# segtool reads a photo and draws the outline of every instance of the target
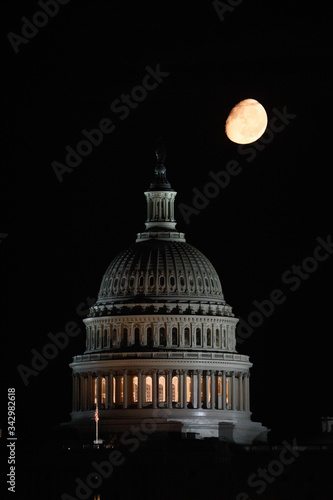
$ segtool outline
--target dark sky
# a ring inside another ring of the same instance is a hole
[[[212,2],[128,2],[69,1],[46,23],[23,42],[7,38],[9,32],[22,36],[23,18],[43,24],[46,16],[34,16],[41,8],[31,0],[23,2],[4,2],[3,106],[0,245],[2,308],[3,401],[8,387],[16,387],[20,419],[17,425],[22,435],[50,420],[53,424],[67,419],[71,408],[71,373],[68,365],[73,355],[83,353],[85,340],[78,305],[88,297],[96,297],[102,277],[110,261],[143,230],[147,207],[143,193],[151,181],[155,163],[154,146],[159,135],[166,140],[168,178],[178,194],[176,200],[178,228],[186,233],[187,240],[210,258],[220,276],[226,300],[245,321],[256,308],[253,302],[268,300],[273,290],[279,290],[284,299],[237,349],[249,355],[254,364],[251,381],[253,418],[273,429],[282,438],[319,430],[319,417],[333,413],[330,342],[331,330],[331,279],[333,256],[317,264],[312,258],[319,238],[328,242],[332,233],[330,168],[331,141],[327,121],[329,93],[329,14],[327,4],[301,1],[243,1],[220,17]],[[269,121],[280,128],[244,151],[225,137],[224,124],[231,107],[244,98],[256,98],[266,109]],[[68,346],[24,386],[16,365],[31,366],[31,348],[40,352],[48,341],[47,334],[62,331],[70,320],[82,327],[82,335],[71,340]],[[81,130],[95,130],[106,117],[115,127],[71,172],[64,172],[60,183],[51,164],[56,161],[65,165],[66,147],[75,148],[85,138]],[[180,202],[193,207],[194,190],[204,193],[212,171],[217,175],[232,160],[237,161],[241,172],[186,223],[179,209]],[[120,113],[118,100],[135,91],[155,68],[162,73],[159,84],[138,102],[131,100]],[[295,281],[296,266],[311,266],[307,274]],[[273,117],[284,114],[284,122]]]

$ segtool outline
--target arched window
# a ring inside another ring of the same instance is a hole
[[[159,376],[159,402],[165,402],[166,400],[166,378],[163,374],[162,376]]]
[[[179,380],[178,376],[174,376],[172,379],[172,401],[175,402],[179,402]]]
[[[106,381],[105,377],[102,377],[101,380],[101,404],[105,404],[106,400]]]
[[[170,276],[170,286],[173,287],[175,286],[175,278],[174,276]]]
[[[138,377],[136,376],[134,376],[133,379],[132,394],[133,392],[132,398],[133,396],[133,402],[136,403],[138,402]]]
[[[207,346],[211,346],[211,330],[209,327],[207,330]]]
[[[190,344],[190,329],[187,327],[185,327],[184,332],[184,342],[185,346],[189,346]]]
[[[161,287],[164,287],[165,283],[165,279],[163,275],[161,275],[159,279],[159,283]]]
[[[139,281],[139,286],[142,287],[143,287],[144,283],[144,276],[140,276]]]
[[[187,401],[188,403],[191,402],[191,376],[187,376],[186,383],[187,381]]]
[[[150,287],[153,287],[154,285],[154,277],[152,274],[149,279],[149,283]]]
[[[116,403],[116,379],[117,378],[113,377],[112,386],[112,395],[113,397],[112,396],[113,403]]]
[[[173,327],[172,330],[172,345],[178,345],[178,331],[176,327]]]
[[[96,336],[96,348],[100,348],[100,331],[98,328]]]
[[[166,344],[165,328],[164,327],[160,327],[159,332],[159,345],[163,346],[167,345]]]
[[[201,345],[201,330],[200,328],[196,328],[196,345],[199,346]]]
[[[231,402],[231,390],[230,392],[231,384],[231,379],[228,375],[226,378],[226,403],[228,406]]]
[[[94,398],[94,404],[97,405],[97,377],[94,377],[93,382]]]
[[[151,376],[147,376],[146,379],[146,387],[145,396],[146,394],[145,400],[147,403],[151,403],[152,401],[152,378]]]

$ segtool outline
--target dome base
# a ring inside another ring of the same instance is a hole
[[[130,439],[129,433],[143,437],[142,441],[154,433],[167,432],[176,432],[188,435],[193,435],[200,439],[213,437],[228,442],[239,444],[251,444],[255,442],[266,442],[269,430],[260,423],[251,421],[251,413],[247,411],[242,411],[190,409],[180,409],[158,408],[135,410],[131,409],[121,410],[117,409],[111,410],[103,410],[99,413],[100,417],[99,424],[99,435],[105,439],[112,434],[122,434],[122,440]],[[94,411],[85,411],[83,412],[75,412],[71,413],[72,424],[80,434],[91,434],[95,433]]]

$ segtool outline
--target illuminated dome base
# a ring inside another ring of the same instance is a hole
[[[94,432],[94,417],[95,407],[98,401],[100,433],[106,436],[142,426],[149,425],[156,431],[172,431],[197,434],[199,438],[216,437],[242,444],[248,444],[254,441],[265,441],[268,430],[260,424],[251,421],[249,389],[249,369],[252,365],[247,356],[235,353],[191,351],[162,352],[148,352],[87,354],[75,357],[71,366],[73,370],[73,393],[75,397],[73,403],[72,421],[81,433]]]

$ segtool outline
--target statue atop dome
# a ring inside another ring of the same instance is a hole
[[[156,141],[155,149],[155,153],[157,161],[155,168],[155,173],[153,181],[150,185],[149,191],[173,191],[169,182],[166,177],[166,169],[164,164],[166,159],[166,150],[165,145],[161,137]]]

